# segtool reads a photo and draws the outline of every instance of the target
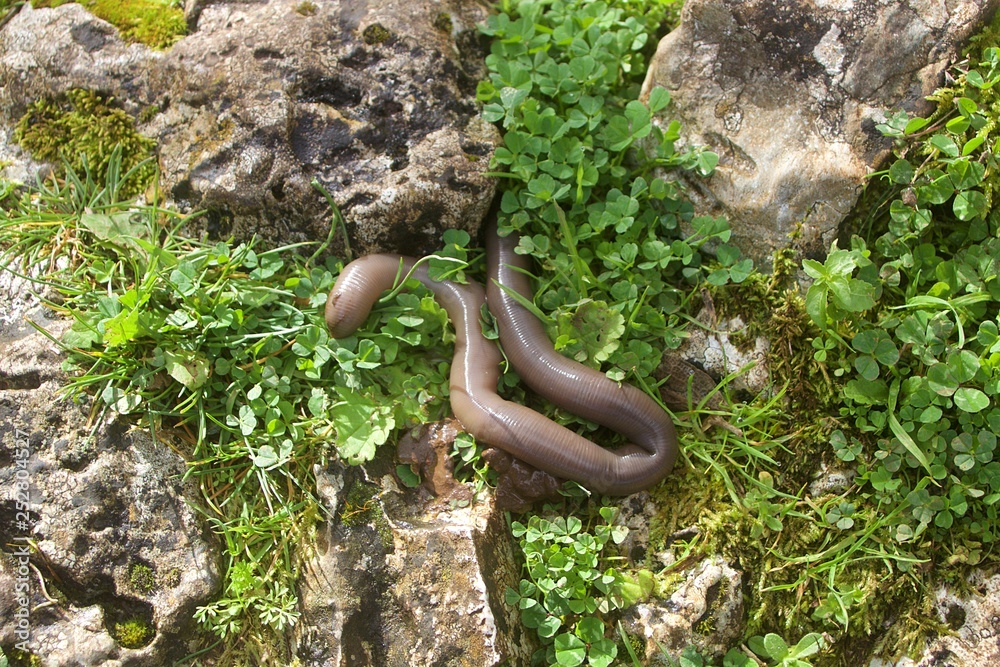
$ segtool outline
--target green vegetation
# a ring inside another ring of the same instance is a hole
[[[540,285],[535,303],[547,314],[557,350],[597,368],[604,363],[610,377],[645,384],[660,361],[654,350],[680,344],[688,289],[706,276],[713,285],[745,279],[752,267],[728,241],[731,232],[723,219],[696,217],[675,184],[650,175],[655,168],[679,168],[709,174],[718,159],[713,153],[691,150],[676,152],[677,123],[663,131],[651,123],[651,115],[670,103],[666,92],[657,88],[646,105],[634,100],[645,68],[646,25],[659,25],[666,5],[649,5],[650,15],[632,16],[602,3],[519,2],[487,21],[483,31],[495,39],[487,61],[491,79],[480,84],[478,94],[484,105],[484,117],[503,126],[504,144],[493,157],[504,183],[500,217],[501,234],[512,228],[521,232],[519,251],[535,256],[543,274],[558,277]],[[720,242],[721,266],[704,266],[700,248],[710,241]],[[630,150],[643,141],[650,145],[649,152]],[[680,232],[684,223],[694,230],[685,238]]]
[[[41,663],[41,657],[35,654],[17,649],[12,648],[8,652],[0,648],[0,667],[40,667]]]
[[[504,183],[500,225],[521,231],[521,250],[536,257],[543,277],[535,303],[550,315],[549,331],[563,353],[648,389],[659,350],[676,345],[684,334],[692,285],[708,285],[722,313],[739,314],[750,320],[746,339],[764,333],[780,351],[772,368],[778,395],[719,411],[743,432],[702,433],[703,407],[677,417],[686,467],[654,492],[663,513],[651,527],[650,552],[663,548],[672,531],[694,524],[700,531],[695,543],[669,546],[679,561],[694,554],[723,553],[738,563],[752,583],[747,646],[770,664],[835,664],[869,643],[886,621],[895,622],[879,649],[893,656],[916,649],[933,626],[923,602],[926,587],[942,577],[960,581],[956,564],[977,564],[990,557],[1000,478],[992,456],[999,417],[991,416],[993,359],[1000,347],[992,301],[996,227],[990,216],[997,108],[992,86],[1000,77],[995,51],[987,50],[978,72],[957,72],[958,89],[941,91],[938,117],[914,121],[896,115],[885,127],[900,138],[901,158],[886,175],[895,188],[895,202],[871,212],[869,226],[887,225],[873,252],[859,238],[821,263],[807,261],[804,268],[816,281],[802,301],[786,260],[777,261],[774,277],[758,276],[730,245],[725,221],[693,217],[677,186],[652,178],[658,166],[709,173],[715,162],[712,154],[674,151],[677,124],[653,127],[649,115],[666,107],[667,95],[653,90],[648,107],[636,101],[632,71],[642,71],[643,14],[599,3],[508,1],[483,30],[493,37],[489,81],[479,85],[485,116],[504,128],[504,145],[493,158]],[[855,484],[807,498],[806,487],[821,461],[857,465]],[[712,264],[699,254],[700,240],[716,235],[721,242]],[[583,658],[550,652],[544,664],[583,664]],[[654,590],[663,589],[673,573],[653,566]],[[558,616],[564,634],[578,623],[574,614]],[[530,613],[525,623],[550,633],[555,621],[543,626]],[[525,586],[538,579],[529,561]],[[780,408],[783,400],[794,409],[794,420]],[[800,639],[792,647],[774,632]],[[694,229],[694,237],[678,238],[681,229]]]
[[[118,169],[135,170],[134,177],[126,180],[120,194],[127,197],[142,192],[151,184],[156,172],[155,155],[155,142],[137,132],[132,118],[121,109],[114,106],[112,100],[92,91],[74,88],[59,100],[38,100],[30,106],[15,128],[14,139],[32,154],[35,159],[54,163],[60,176],[64,174],[67,166],[77,173],[90,173],[104,176],[115,154]]]
[[[137,591],[144,594],[148,594],[156,590],[157,586],[155,574],[154,570],[148,564],[137,561],[131,564],[129,570],[129,584]]]
[[[123,622],[115,623],[112,633],[113,638],[123,647],[135,649],[143,647],[150,642],[154,634],[153,629],[147,622],[142,619],[130,619]]]
[[[317,11],[317,7],[315,3],[308,0],[304,0],[306,1],[301,2],[296,6],[295,11],[299,14],[303,16],[309,16],[313,15]]]
[[[365,28],[362,34],[363,39],[367,45],[374,45],[382,43],[388,40],[392,37],[392,33],[379,23],[373,23]]]
[[[256,642],[282,644],[280,633],[296,620],[294,585],[298,570],[298,546],[315,513],[311,467],[325,457],[326,434],[334,429],[331,412],[338,400],[320,387],[305,387],[331,355],[315,348],[326,334],[318,311],[332,280],[329,270],[310,267],[302,260],[286,264],[277,251],[256,253],[252,245],[209,244],[177,237],[176,230],[186,218],[158,205],[139,206],[115,196],[122,190],[117,159],[111,158],[102,186],[89,174],[67,170],[66,180],[6,198],[0,220],[0,243],[20,258],[22,271],[48,270],[47,282],[61,298],[53,307],[75,321],[61,342],[69,350],[68,365],[78,373],[67,389],[97,394],[100,409],[143,416],[153,430],[185,443],[190,475],[202,490],[204,515],[225,543],[225,597],[197,612],[206,627],[224,638],[246,626]],[[57,254],[69,255],[73,262],[62,272],[48,262]]]
[[[991,206],[998,180],[996,157],[998,96],[992,85],[1000,80],[1000,50],[985,48],[980,63],[958,68],[956,86],[938,91],[939,111],[929,119],[895,115],[879,128],[897,141],[898,158],[882,176],[889,191],[888,212],[876,210],[869,242],[853,237],[849,249],[833,249],[824,264],[807,260],[803,268],[816,280],[806,297],[809,313],[839,355],[827,361],[846,382],[841,428],[833,432],[831,443],[838,457],[857,466],[863,498],[898,510],[890,525],[898,542],[909,545],[924,558],[976,565],[1000,535],[996,506],[1000,496],[1000,463],[994,460],[1000,416],[994,397],[1000,392],[997,315],[1000,242],[997,238],[999,218]]]
[[[184,14],[182,0],[32,0],[33,7],[55,7],[77,1],[95,15],[117,27],[125,41],[141,43],[156,49],[167,49],[189,32]]]
[[[25,191],[6,185],[0,210],[0,258],[9,269],[32,275],[40,270],[60,301],[49,305],[75,322],[60,342],[68,351],[68,367],[77,373],[67,390],[91,392],[99,398],[95,408],[143,418],[155,433],[182,443],[191,476],[202,490],[204,515],[224,543],[225,585],[223,597],[197,611],[199,622],[226,642],[228,658],[237,661],[262,650],[289,650],[284,632],[298,617],[295,589],[302,554],[298,547],[308,538],[317,515],[312,466],[324,463],[332,447],[346,462],[368,462],[396,428],[445,416],[449,352],[426,356],[426,341],[442,341],[446,315],[429,294],[401,293],[371,319],[382,330],[339,341],[330,340],[320,311],[340,265],[312,266],[326,244],[307,259],[287,252],[288,247],[258,252],[253,244],[206,243],[177,235],[186,217],[156,204],[141,206],[119,196],[137,177],[137,169],[123,174],[119,150],[107,157],[108,170],[98,179],[85,164],[82,174],[67,167],[65,179],[41,183]],[[449,274],[464,251],[453,242],[468,243],[468,234],[450,231],[451,257],[432,263],[432,273]],[[358,507],[345,507],[345,523],[365,501],[357,500]],[[61,270],[59,256],[72,260]]]
[[[536,631],[544,646],[536,657],[551,665],[572,666],[584,664],[600,667],[608,667],[618,655],[617,646],[608,637],[603,617],[635,600],[626,589],[628,583],[621,572],[602,559],[602,552],[609,541],[619,545],[628,533],[628,528],[612,525],[617,510],[611,507],[600,507],[600,521],[590,531],[577,516],[558,516],[551,520],[533,514],[526,525],[515,521],[511,529],[525,556],[528,578],[521,581],[518,590],[508,587],[505,596],[507,604],[519,608],[523,625]]]

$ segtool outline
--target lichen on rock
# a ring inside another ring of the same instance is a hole
[[[73,3],[47,10],[24,6],[0,32],[0,122],[13,125],[37,99],[55,99],[72,89],[98,90],[117,101],[128,115],[144,118],[138,130],[157,141],[164,191],[184,206],[208,209],[206,229],[217,236],[262,237],[270,246],[326,238],[330,223],[328,202],[312,185],[314,178],[333,196],[345,218],[352,247],[357,254],[391,250],[423,255],[439,245],[442,231],[457,227],[475,233],[494,196],[495,180],[486,174],[499,131],[479,118],[474,88],[482,73],[482,52],[474,27],[487,13],[477,2],[446,6],[451,30],[440,29],[443,5],[382,1],[363,4],[325,3],[254,2],[193,3],[187,17],[195,29],[164,54],[127,43],[107,24]]]
[[[207,540],[199,519],[184,498],[183,461],[168,448],[116,418],[89,425],[90,401],[75,403],[59,394],[65,378],[58,349],[46,336],[30,328],[3,327],[0,336],[0,508],[13,517],[17,450],[28,450],[27,469],[30,480],[29,525],[17,536],[13,522],[0,527],[0,542],[7,551],[17,538],[31,538],[30,561],[35,571],[30,581],[31,637],[28,645],[46,667],[111,664],[119,660],[139,664],[159,664],[184,656],[194,626],[193,612],[212,597],[219,579],[214,544]],[[11,560],[0,558],[0,646],[13,646],[17,604]],[[32,318],[56,337],[69,323],[30,313]],[[1,294],[0,310],[13,309],[9,295]],[[156,581],[152,573],[180,573]]]
[[[417,490],[398,489],[389,472],[378,478],[379,461],[366,468],[342,469],[338,466],[317,471],[318,489],[329,520],[320,526],[315,555],[307,560],[300,589],[303,615],[296,632],[296,654],[304,665],[390,665],[475,667],[525,663],[534,648],[516,620],[516,611],[504,607],[503,592],[519,575],[505,521],[489,502],[453,507],[429,500]],[[372,524],[343,519],[359,503],[379,517]]]
[[[768,259],[771,253],[792,243],[802,255],[823,255],[835,237],[838,227],[857,199],[866,178],[886,156],[890,144],[874,128],[887,115],[901,108],[915,113],[928,108],[924,98],[942,84],[942,73],[964,40],[995,11],[997,0],[964,0],[948,3],[883,2],[879,0],[846,0],[842,2],[788,3],[775,0],[690,0],[685,3],[680,26],[661,40],[642,89],[645,97],[656,85],[667,89],[673,96],[668,118],[681,121],[685,142],[709,147],[721,154],[719,166],[707,183],[691,182],[696,209],[729,218],[737,245],[756,259]]]

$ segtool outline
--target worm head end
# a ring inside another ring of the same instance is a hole
[[[357,329],[358,324],[351,321],[349,314],[349,310],[343,306],[347,304],[341,304],[345,295],[339,290],[335,288],[331,292],[327,300],[325,308],[325,320],[329,331],[333,338],[343,338],[352,334]]]

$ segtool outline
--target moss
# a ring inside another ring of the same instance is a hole
[[[137,132],[132,118],[123,110],[114,106],[112,98],[106,98],[95,92],[76,88],[57,100],[45,99],[37,101],[30,106],[15,128],[14,139],[32,154],[35,159],[54,163],[58,174],[64,172],[63,159],[79,174],[85,173],[85,165],[96,181],[103,177],[116,147],[121,150],[121,170],[123,174],[155,155],[155,142]],[[155,161],[151,160],[140,167],[120,191],[123,196],[132,196],[144,190],[153,181],[156,171]]]
[[[132,563],[129,569],[129,582],[133,589],[139,592],[147,595],[157,589],[155,573],[151,566],[142,562],[137,561]]]
[[[135,618],[114,624],[112,635],[114,640],[120,645],[126,648],[136,649],[144,646],[150,642],[153,636],[153,628],[144,620],[139,618]]]
[[[670,508],[670,511],[661,511],[651,518],[649,528],[649,548],[647,552],[647,566],[652,568],[655,564],[652,560],[654,554],[666,548],[668,539],[677,532],[696,524],[702,516],[712,508],[717,510],[728,496],[724,486],[718,476],[707,474],[688,467],[668,477],[664,483],[650,490],[657,507]]]
[[[773,271],[771,275],[755,273],[742,283],[715,288],[712,295],[717,312],[723,318],[738,316],[746,323],[745,331],[730,335],[730,340],[738,347],[752,347],[757,337],[762,336],[770,342],[767,362],[774,386],[786,386],[789,412],[795,415],[800,423],[809,421],[826,412],[835,401],[839,401],[839,388],[832,383],[826,366],[814,360],[813,339],[820,335],[807,313],[795,279],[798,267],[791,249],[775,252]]]
[[[183,9],[175,3],[161,0],[81,0],[80,3],[96,16],[114,25],[126,41],[144,44],[156,49],[167,49],[189,32]],[[33,0],[33,7],[57,7],[73,0]]]
[[[179,585],[181,581],[181,574],[179,569],[175,568],[168,572],[165,576],[162,577],[162,582],[165,587],[173,588]]]
[[[303,16],[311,16],[315,14],[317,10],[317,5],[313,2],[306,0],[298,4],[295,10],[297,13]]]
[[[5,648],[0,654],[0,656],[6,655],[10,667],[41,667],[42,663],[40,656],[28,651],[14,648],[8,649]]]
[[[379,23],[374,23],[365,28],[362,34],[363,39],[366,44],[371,45],[379,44],[387,41],[392,37],[392,33]]]
[[[446,33],[451,34],[453,30],[453,23],[449,13],[442,12],[438,14],[433,23],[434,27]]]
[[[139,123],[148,123],[163,110],[156,104],[151,104],[142,109],[138,117]]]
[[[376,485],[359,481],[355,481],[350,487],[340,512],[340,518],[342,525],[349,527],[370,526],[377,532],[384,548],[390,552],[393,547],[393,537],[391,527],[385,515],[378,496],[380,489]]]

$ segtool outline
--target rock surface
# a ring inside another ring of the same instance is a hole
[[[488,10],[475,0],[446,0],[301,3],[290,0],[248,1],[189,2],[193,32],[165,54],[122,42],[114,28],[76,4],[37,10],[26,4],[0,31],[0,125],[13,126],[32,101],[81,87],[112,95],[128,112],[144,120],[138,129],[158,142],[162,185],[175,199],[192,207],[208,209],[206,230],[217,235],[260,236],[272,244],[326,239],[330,225],[329,206],[310,182],[315,178],[331,193],[346,218],[352,249],[358,254],[390,250],[421,254],[438,247],[443,229],[463,228],[474,234],[493,197],[496,182],[485,175],[499,132],[481,120],[474,96],[484,57],[474,28]]]
[[[0,505],[4,519],[0,539],[5,555],[0,561],[0,644],[7,649],[21,641],[16,623],[18,609],[29,608],[31,636],[27,646],[48,667],[76,665],[162,665],[187,653],[185,640],[192,636],[194,609],[210,600],[220,579],[215,562],[216,546],[206,536],[192,508],[184,501],[183,460],[168,448],[116,419],[92,429],[89,402],[75,403],[57,394],[64,380],[59,350],[43,335],[14,321],[3,328],[0,338]],[[128,648],[120,644],[121,624],[136,620],[151,631]],[[29,521],[16,515],[20,480],[27,483]],[[47,318],[35,310],[34,319],[57,337],[68,323]],[[0,302],[0,313],[18,311],[7,294]],[[26,583],[28,596],[15,596],[16,584]],[[26,549],[28,538],[36,546]]]
[[[1000,664],[1000,575],[990,575],[978,570],[967,580],[973,594],[963,594],[944,586],[936,590],[934,610],[941,624],[951,630],[953,634],[944,634],[930,643],[921,657],[916,660],[904,658],[895,663],[895,667],[975,667]],[[892,663],[881,660],[873,660],[869,667],[892,667]]]
[[[685,3],[680,26],[661,40],[642,89],[645,96],[655,85],[668,89],[674,101],[662,114],[681,121],[684,141],[709,147],[721,155],[719,166],[707,183],[690,183],[693,197],[700,212],[727,215],[734,231],[734,241],[753,258],[765,261],[774,250],[792,244],[805,256],[825,256],[840,223],[855,203],[866,175],[879,165],[890,145],[874,127],[898,109],[920,113],[929,110],[923,98],[943,84],[942,74],[962,42],[996,10],[999,0],[819,0],[809,3],[774,0],[690,0]]]
[[[420,502],[417,491],[400,491],[390,473],[369,481],[363,469],[317,471],[319,493],[330,520],[321,525],[315,557],[308,561],[300,588],[303,614],[299,628],[297,655],[305,667],[408,665],[414,667],[485,667],[504,664],[526,664],[534,647],[514,612],[503,605],[504,587],[516,584],[520,577],[503,514],[494,510],[488,501],[462,507]]]
[[[666,664],[659,645],[676,657],[689,645],[695,646],[705,656],[720,656],[739,639],[743,629],[744,601],[742,590],[742,573],[734,569],[721,558],[712,557],[697,563],[684,573],[684,579],[675,592],[666,599],[656,599],[635,605],[627,613],[625,627],[629,634],[645,640],[646,657],[652,665]]]

